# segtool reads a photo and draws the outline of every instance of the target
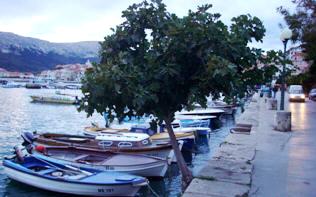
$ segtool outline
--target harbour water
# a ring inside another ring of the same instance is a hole
[[[44,89],[35,89],[13,88],[8,89],[0,88],[0,161],[5,157],[9,157],[13,155],[13,147],[22,143],[21,132],[27,131],[50,132],[56,132],[74,134],[80,134],[85,126],[90,126],[92,122],[98,122],[101,126],[104,122],[103,116],[95,114],[87,119],[86,112],[78,112],[75,106],[71,105],[60,105],[50,104],[32,103],[29,95],[41,95],[54,94],[56,90]],[[223,126],[216,132],[212,133],[207,137],[202,137],[197,140],[197,144],[193,153],[186,153],[185,157],[193,173],[198,172],[214,151],[229,133],[229,128],[233,123],[233,119],[228,117],[222,120]],[[45,191],[22,184],[11,180],[4,174],[2,165],[0,165],[0,196],[13,197],[37,197],[68,196]],[[150,180],[150,186],[159,196],[170,197],[180,196],[181,192],[181,178],[177,166],[174,164],[170,166],[165,178],[157,180]],[[148,188],[143,188],[138,195],[143,196],[154,196]],[[69,93],[76,93],[69,90]]]

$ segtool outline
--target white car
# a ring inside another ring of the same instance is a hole
[[[303,87],[300,85],[291,85],[289,88],[289,101],[298,101],[305,102],[305,95],[303,91]]]

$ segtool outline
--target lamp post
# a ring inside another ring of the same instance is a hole
[[[284,47],[284,51],[283,56],[284,54],[283,61],[283,67],[281,77],[281,84],[282,82],[281,89],[281,97],[280,106],[280,110],[284,110],[284,105],[285,87],[285,70],[286,64],[285,59],[286,61],[286,48],[288,40],[292,37],[292,31],[290,29],[286,28],[281,32],[280,38],[283,43]]]

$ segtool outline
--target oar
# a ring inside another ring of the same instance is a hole
[[[76,167],[68,165],[66,165],[64,166],[72,170],[81,172],[82,173],[89,176],[93,174],[94,173],[91,173],[87,171],[82,170]]]
[[[65,166],[67,168],[72,170],[72,172],[74,171],[83,173],[84,174],[89,176],[93,174],[94,173],[91,173],[87,171],[82,170],[73,166],[67,165],[62,165]],[[67,170],[59,167],[55,165],[50,162],[38,157],[34,155],[32,155],[32,156],[41,161],[51,166],[52,166],[57,169],[63,171],[69,171],[71,170]]]

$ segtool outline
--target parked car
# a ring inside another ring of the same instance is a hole
[[[309,99],[315,101],[316,101],[316,88],[315,88],[311,90],[309,94]]]
[[[300,85],[291,85],[289,88],[289,101],[298,101],[305,102],[305,95],[303,91],[303,87]]]

